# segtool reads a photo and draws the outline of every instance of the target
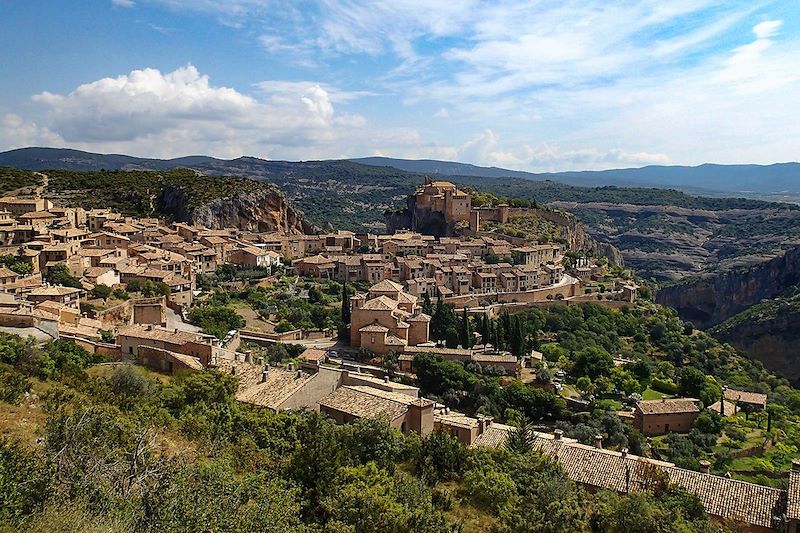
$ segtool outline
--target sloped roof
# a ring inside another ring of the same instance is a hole
[[[760,393],[735,390],[736,389],[726,389],[724,392],[724,397],[729,400],[756,405],[765,406],[767,403],[767,395]]]
[[[379,296],[379,297],[368,300],[360,309],[378,311],[394,310],[397,306],[398,302],[386,296]]]
[[[681,413],[687,413],[700,412],[694,400],[686,398],[677,398],[673,399],[645,400],[637,402],[636,407],[645,415]]]
[[[374,285],[369,288],[369,292],[399,292],[403,290],[403,286],[402,285],[391,280],[386,279]]]
[[[359,329],[360,332],[369,333],[385,333],[389,331],[389,328],[386,327],[379,324],[370,324]]]
[[[405,415],[408,409],[408,403],[386,395],[393,395],[388,392],[384,395],[374,394],[377,390],[370,387],[356,386],[343,386],[319,401],[319,405],[347,413],[358,418],[374,418],[385,414],[391,421]],[[394,396],[405,396],[396,393]],[[405,397],[411,399],[410,395]]]
[[[567,438],[557,439],[551,434],[536,433],[533,448],[561,463],[567,477],[578,483],[595,487],[613,490],[622,493],[646,489],[646,466],[658,468],[668,476],[670,482],[698,497],[709,514],[720,517],[732,518],[754,525],[766,528],[774,527],[773,518],[782,514],[787,507],[787,491],[728,478],[679,468],[674,464],[584,445]],[[505,444],[510,428],[493,423],[472,445],[497,447]],[[795,495],[789,494],[789,511],[800,514],[800,485],[794,487]]]
[[[276,410],[280,409],[281,405],[308,382],[317,375],[301,371],[290,371],[282,368],[270,367],[267,374],[267,380],[262,383],[262,372],[264,367],[260,365],[243,361],[236,361],[231,358],[220,358],[215,363],[218,369],[229,374],[232,367],[236,366],[236,376],[238,384],[236,399],[242,402],[263,406]]]

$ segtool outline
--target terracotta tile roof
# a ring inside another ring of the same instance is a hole
[[[374,418],[385,414],[391,420],[404,416],[408,409],[408,403],[391,398],[374,394],[370,391],[364,390],[372,388],[357,386],[344,386],[318,401],[321,406],[347,413],[358,418]]]
[[[75,288],[71,287],[57,286],[51,287],[43,287],[32,290],[28,295],[35,296],[61,296],[74,294],[80,292],[80,289]]]
[[[471,360],[478,363],[517,363],[517,359],[514,355],[492,354],[482,354],[478,353],[471,356]]]
[[[4,266],[0,268],[0,278],[11,277],[20,277],[18,276],[20,275]]]
[[[359,329],[360,332],[369,333],[385,333],[389,331],[389,328],[386,327],[379,324],[372,324],[363,327]]]
[[[434,413],[434,422],[444,425],[465,428],[478,428],[478,421],[476,418],[470,417],[462,413],[452,412],[447,414],[441,413],[440,414]]]
[[[180,344],[188,342],[194,342],[205,343],[211,336],[203,334],[178,330],[178,331],[157,326],[135,324],[133,325],[120,326],[117,330],[118,335],[136,338],[154,340],[167,342],[173,344]]]
[[[398,302],[386,296],[381,296],[368,300],[361,308],[365,310],[382,311],[393,310],[397,308]]]
[[[325,359],[326,351],[322,349],[316,348],[308,348],[299,355],[299,359],[309,361],[321,361]]]
[[[651,465],[665,472],[670,482],[698,497],[708,513],[715,516],[735,519],[750,524],[766,528],[775,527],[774,517],[782,515],[787,505],[787,492],[782,490],[719,476],[683,469],[669,463],[580,444],[570,439],[555,439],[553,435],[537,433],[534,442],[534,449],[555,459],[561,464],[569,478],[578,483],[617,491],[623,493],[645,489],[644,473],[645,465]],[[494,423],[472,446],[498,446],[504,444],[509,430],[498,428]],[[800,512],[800,483],[794,487],[795,495],[790,494],[790,512]]]
[[[423,313],[418,314],[408,318],[407,319],[408,322],[430,322],[431,318],[430,316]]]
[[[508,432],[515,428],[502,424],[496,423],[492,423],[476,439],[472,444],[473,447],[487,447],[498,448],[505,445],[508,437]]]
[[[403,290],[403,286],[393,281],[387,279],[377,283],[369,288],[369,292],[398,292]]]
[[[685,398],[676,398],[674,399],[646,400],[640,401],[636,404],[637,408],[645,415],[658,414],[685,413],[699,412],[694,400]]]
[[[710,475],[674,467],[666,468],[671,482],[679,486],[700,499],[709,515],[732,518],[763,527],[775,527],[774,517],[782,515],[786,506],[786,491],[719,476]]]
[[[736,405],[732,402],[725,400],[725,415],[728,416],[736,414],[739,410]],[[714,412],[721,413],[721,403],[722,402],[718,401],[708,407],[707,409]]]
[[[733,389],[725,389],[724,394],[725,398],[729,400],[756,405],[765,406],[767,403],[767,394],[735,390]]]
[[[403,346],[407,345],[407,341],[404,340],[394,335],[387,335],[385,342],[386,346]]]
[[[800,469],[796,469],[795,463],[793,460],[792,469],[789,473],[788,493],[787,516],[790,520],[800,520]]]
[[[276,410],[281,409],[281,405],[308,382],[317,375],[301,371],[291,371],[274,367],[269,368],[266,382],[262,382],[262,373],[264,366],[235,360],[226,357],[217,359],[214,364],[219,370],[230,374],[232,366],[236,366],[236,376],[238,384],[236,399],[242,402],[263,406]]]

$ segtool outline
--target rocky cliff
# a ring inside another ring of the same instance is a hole
[[[624,260],[620,251],[612,244],[598,241],[591,237],[585,226],[576,216],[571,213],[560,211],[553,211],[541,209],[532,210],[539,216],[558,225],[561,229],[562,236],[567,240],[569,249],[572,250],[591,251],[597,256],[602,256],[607,258],[611,263],[619,265],[624,265]]]
[[[796,382],[800,381],[800,327],[800,309],[796,302],[770,301],[733,318],[712,329],[710,333],[721,341],[729,343],[749,354],[753,358],[763,363],[766,368],[779,373]]]
[[[675,308],[682,317],[700,327],[706,327],[716,325],[758,303],[765,299],[775,298],[788,288],[800,283],[800,247],[794,247],[775,258],[744,270],[727,272],[686,283],[663,288],[658,291],[657,298],[658,303]]]
[[[283,231],[296,234],[316,232],[316,228],[304,218],[302,214],[292,206],[285,195],[276,188],[262,184],[255,190],[236,193],[232,195],[196,205],[186,190],[179,186],[166,187],[157,199],[158,211],[173,215],[176,220],[203,225],[211,229],[219,229],[227,227],[234,227],[245,231],[262,232]]]

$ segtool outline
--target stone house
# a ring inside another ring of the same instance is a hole
[[[660,435],[672,432],[688,432],[700,412],[693,399],[677,398],[675,399],[645,400],[637,402],[635,409],[633,426],[645,435]]]

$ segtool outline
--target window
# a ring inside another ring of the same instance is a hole
[[[374,335],[372,336],[371,337],[371,342],[373,345],[376,341],[376,339]]]

